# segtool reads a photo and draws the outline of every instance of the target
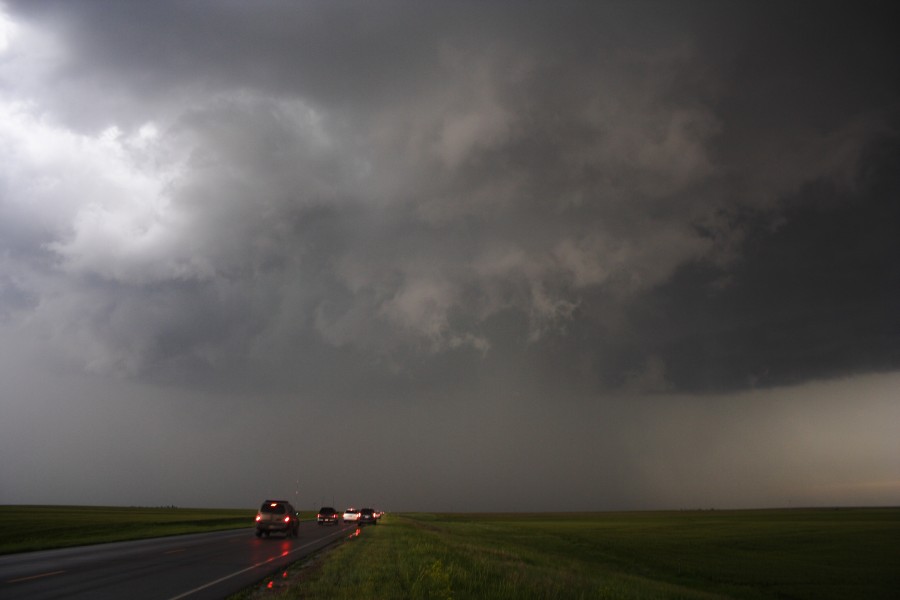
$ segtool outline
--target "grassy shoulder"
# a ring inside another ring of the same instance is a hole
[[[365,528],[359,537],[350,539],[280,592],[269,592],[267,598],[458,598],[623,598],[767,598],[782,597],[818,599],[841,598],[895,598],[900,585],[900,509],[839,509],[835,510],[721,511],[654,513],[531,515],[441,515],[415,514],[386,516],[378,526]]]
[[[20,506],[0,505],[0,554],[12,553],[190,533],[195,533],[252,526],[255,510],[231,509],[199,509],[164,507],[155,508],[135,507],[52,506]]]

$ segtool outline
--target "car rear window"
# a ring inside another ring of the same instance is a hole
[[[277,514],[285,514],[286,510],[285,506],[281,504],[275,504],[274,507],[271,503],[263,504],[260,512],[264,513]]]

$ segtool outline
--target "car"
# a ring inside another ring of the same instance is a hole
[[[344,522],[358,522],[360,517],[360,510],[353,508],[349,508],[344,511],[342,518]]]
[[[377,525],[377,518],[375,512],[372,508],[362,508],[359,512],[358,524],[363,525]]]
[[[317,518],[317,522],[319,525],[330,524],[338,525],[341,517],[341,515],[332,507],[323,507],[318,511]]]
[[[256,516],[256,537],[268,536],[272,533],[283,533],[288,537],[297,537],[299,529],[299,514],[289,502],[284,500],[264,500]]]

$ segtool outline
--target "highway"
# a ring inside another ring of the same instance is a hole
[[[299,538],[287,538],[274,534],[268,538],[256,538],[253,528],[104,544],[0,556],[0,597],[4,600],[25,599],[34,600],[63,598],[68,599],[188,600],[221,599],[250,585],[339,539],[348,537],[356,531],[356,526],[318,526],[315,521],[300,522]]]

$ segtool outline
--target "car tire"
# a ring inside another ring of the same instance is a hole
[[[257,530],[255,533],[255,534],[257,538],[261,538],[263,534],[261,531]]]

